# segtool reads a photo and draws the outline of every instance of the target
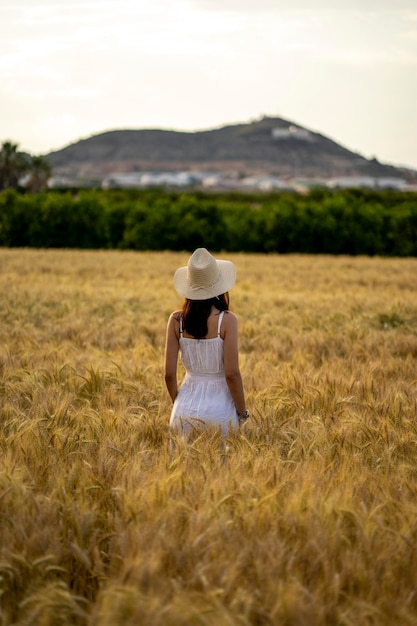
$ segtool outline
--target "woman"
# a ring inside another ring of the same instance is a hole
[[[177,292],[185,298],[182,310],[173,312],[169,319],[167,327],[165,353],[165,382],[173,404],[170,420],[170,426],[187,435],[198,425],[214,426],[221,429],[224,435],[231,429],[236,429],[249,415],[246,405],[238,358],[238,319],[229,309],[229,291],[236,282],[236,269],[231,261],[217,260],[204,248],[198,248],[191,256],[186,267],[179,268],[174,274],[174,284]],[[177,365],[179,350],[186,372],[185,379],[178,390]]]

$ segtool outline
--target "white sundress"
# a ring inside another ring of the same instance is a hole
[[[170,426],[186,435],[192,431],[193,427],[210,426],[220,427],[225,436],[232,429],[237,429],[239,425],[237,412],[225,378],[223,357],[224,353],[223,340],[220,335],[220,331],[224,310],[219,314],[217,337],[209,339],[196,339],[183,336],[182,318],[180,322],[180,337],[179,341],[181,360],[186,370],[186,374],[173,405],[170,420]]]

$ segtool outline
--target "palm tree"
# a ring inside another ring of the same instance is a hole
[[[34,192],[38,192],[45,188],[51,175],[51,167],[47,159],[42,156],[33,156],[30,161],[29,174],[28,179],[25,184],[26,188],[30,191]]]
[[[5,141],[1,146],[0,151],[0,190],[11,187],[17,189],[20,179],[24,173],[28,171],[29,167],[29,161],[27,156],[22,152],[18,151],[18,144],[15,144],[9,141]]]

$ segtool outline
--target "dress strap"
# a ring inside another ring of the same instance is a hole
[[[182,316],[180,316],[179,321],[179,331],[181,338],[183,335],[183,320]]]
[[[217,337],[220,337],[220,331],[222,322],[224,315],[224,311],[221,311],[220,316],[219,314],[218,327]]]

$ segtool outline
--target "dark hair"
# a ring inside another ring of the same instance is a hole
[[[213,306],[220,311],[227,311],[229,308],[229,294],[227,292],[216,297],[205,300],[195,300],[185,299],[182,309],[183,327],[190,336],[197,338],[205,338],[208,332],[208,326],[207,321]]]

